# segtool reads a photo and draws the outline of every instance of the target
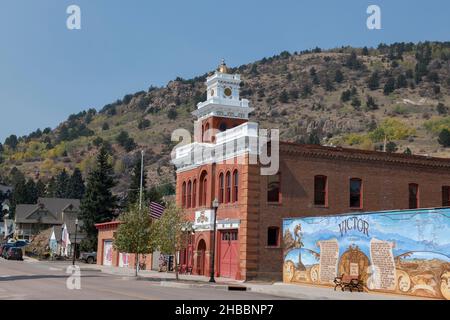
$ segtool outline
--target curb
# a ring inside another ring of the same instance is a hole
[[[181,288],[210,288],[218,290],[231,291],[249,291],[251,288],[245,285],[235,284],[210,284],[206,282],[195,282],[195,280],[189,280],[181,279],[177,282],[176,280],[171,278],[155,277],[135,276],[130,274],[111,272],[106,271],[108,270],[96,269],[91,269],[87,268],[87,271],[98,271],[107,274],[118,276],[123,280],[127,280],[146,281],[154,282],[164,287]]]
[[[89,272],[101,272],[103,271],[98,269],[84,268],[80,267],[80,271]]]
[[[146,281],[159,282],[160,285],[165,287],[182,288],[210,288],[218,290],[231,291],[248,291],[248,287],[244,286],[229,284],[220,284],[198,283],[189,283],[189,280],[182,280],[178,282],[174,279],[154,278],[138,276],[136,280],[141,281]]]

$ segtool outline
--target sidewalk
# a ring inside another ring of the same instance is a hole
[[[183,284],[187,285],[191,284],[196,285],[202,285],[213,286],[219,289],[222,288],[227,291],[229,287],[238,287],[245,288],[244,281],[240,281],[227,278],[215,277],[216,282],[215,284],[209,283],[209,277],[197,275],[191,275],[179,274],[179,281],[176,283],[176,277],[174,272],[161,272],[150,270],[140,270],[138,274],[137,280],[145,281],[166,282],[170,282],[176,284]],[[82,271],[84,270],[89,271],[94,270],[98,270],[105,273],[127,277],[135,277],[135,270],[130,268],[124,268],[107,266],[97,265],[87,265],[80,265]],[[162,285],[170,286],[170,284],[164,284]]]
[[[173,273],[144,270],[139,271],[137,280],[144,281],[151,281],[160,282],[160,285],[168,287],[185,288],[198,288],[207,287],[222,290],[244,290],[291,299],[318,300],[422,300],[416,297],[398,295],[377,293],[343,292],[340,290],[334,291],[334,289],[329,287],[322,287],[292,284],[287,284],[279,282],[272,283],[268,282],[247,282],[224,278],[216,277],[216,284],[209,283],[209,277],[194,275],[179,275],[179,281],[175,281],[175,274]],[[105,273],[110,274],[133,278],[135,273],[134,269],[95,265],[81,265],[81,270],[98,270]]]

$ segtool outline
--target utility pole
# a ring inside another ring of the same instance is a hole
[[[75,239],[73,251],[73,258],[72,265],[75,265],[76,256],[77,240],[77,231],[78,225],[79,221],[78,223],[78,218],[76,218],[75,221]]]
[[[144,168],[144,150],[141,150],[141,168],[140,187],[139,205],[140,215],[142,212],[143,192],[143,182],[144,176],[143,178]],[[139,255],[140,254],[136,253],[136,276],[137,276],[139,269]]]

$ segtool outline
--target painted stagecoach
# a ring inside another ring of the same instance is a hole
[[[450,300],[450,208],[442,208],[364,213],[357,214],[284,219],[283,224],[283,244],[284,254],[283,281],[289,283],[305,283],[321,285],[333,285],[337,277],[350,276],[359,279],[363,284],[365,291],[378,291]]]

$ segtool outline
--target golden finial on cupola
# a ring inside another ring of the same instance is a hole
[[[228,68],[226,64],[224,59],[222,59],[221,64],[219,66],[218,71],[222,73],[228,73]]]

